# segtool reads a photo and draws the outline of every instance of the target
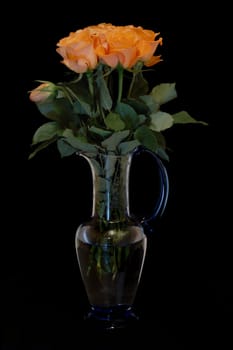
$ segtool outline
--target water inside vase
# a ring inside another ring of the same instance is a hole
[[[117,305],[132,305],[140,279],[145,256],[147,239],[139,227],[133,226],[128,231],[115,245],[110,237],[114,237],[114,232],[109,232],[107,240],[103,240],[99,243],[91,244],[86,234],[91,228],[87,226],[81,230],[83,234],[79,234],[76,243],[77,254],[81,273],[85,286],[89,301],[92,306],[103,307],[113,307]],[[119,236],[119,232],[116,234]]]

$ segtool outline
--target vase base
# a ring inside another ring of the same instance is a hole
[[[120,305],[116,306],[107,308],[94,307],[92,306],[90,310],[85,317],[85,320],[94,327],[101,330],[106,331],[113,331],[130,327],[138,321],[139,317],[135,313],[132,307]]]

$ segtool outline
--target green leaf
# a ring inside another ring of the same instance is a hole
[[[174,121],[173,116],[168,113],[160,111],[153,113],[150,115],[151,121],[149,127],[152,130],[160,132],[161,131],[169,128],[173,125]]]
[[[109,151],[116,151],[116,149],[119,143],[127,138],[130,132],[128,131],[130,130],[124,130],[122,131],[116,132],[113,134],[108,138],[101,143],[101,145],[107,149]]]
[[[140,142],[137,140],[131,140],[133,141],[128,141],[120,143],[118,146],[118,148],[120,152],[120,154],[125,155],[129,153],[134,150],[134,149],[140,145]]]
[[[173,114],[172,116],[174,120],[174,124],[178,124],[195,123],[200,123],[204,125],[209,125],[206,122],[197,120],[190,116],[188,112],[184,111],[180,111],[180,112]]]
[[[104,78],[103,73],[102,66],[98,66],[97,71],[97,75],[96,82],[99,94],[100,104],[101,107],[106,110],[110,111],[112,107],[112,100],[107,84],[105,79]]]
[[[146,95],[148,93],[149,89],[149,85],[147,81],[143,76],[142,72],[138,72],[135,77],[133,86],[132,87],[130,95],[130,98],[137,98],[142,95]]]
[[[134,99],[125,99],[127,100],[123,100],[123,102],[129,105],[135,110],[137,114],[146,114],[150,111],[146,103],[142,100],[142,101]],[[141,100],[141,95],[140,98]]]
[[[160,106],[159,105],[155,100],[153,96],[151,95],[143,95],[145,96],[140,96],[140,100],[141,100],[146,104],[147,108],[148,110],[149,108],[149,112],[154,113],[158,111]]]
[[[161,105],[170,101],[176,98],[177,97],[177,93],[175,87],[175,83],[163,83],[158,85],[153,88],[150,94],[151,94],[156,102],[160,105]]]
[[[115,112],[120,115],[121,119],[124,121],[126,128],[130,129],[134,129],[138,124],[139,122],[139,118],[137,114],[133,108],[129,105],[121,102],[116,105]]]
[[[154,133],[158,142],[159,147],[164,148],[162,149],[166,149],[166,140],[164,136],[161,132],[158,132],[154,131]]]
[[[140,114],[138,116],[138,125],[136,126],[138,126],[145,123],[148,118],[149,117],[144,116],[146,115]]]
[[[50,139],[60,133],[61,131],[57,122],[47,122],[38,128],[34,134],[32,139],[32,143],[33,145]]]
[[[89,131],[97,135],[102,137],[104,139],[112,134],[112,132],[108,130],[103,129],[93,126],[92,125],[89,129]]]
[[[111,112],[106,116],[106,117],[104,121],[108,129],[116,131],[120,131],[124,129],[125,128],[125,124],[121,118],[119,114]]]
[[[97,153],[98,152],[96,146],[92,144],[84,142],[83,143],[83,138],[74,137],[70,136],[71,137],[60,138],[62,139],[71,146],[77,151],[81,151],[93,153]]]
[[[73,120],[73,110],[71,105],[69,101],[64,98],[57,98],[50,102],[40,103],[36,104],[39,110],[43,115],[49,119],[58,121],[62,126],[67,126],[69,122]]]
[[[38,152],[44,149],[57,140],[57,137],[54,137],[51,139],[41,143],[35,148],[33,152],[31,152],[28,158],[29,160],[33,158]]]
[[[60,136],[62,136],[66,138],[73,138],[77,139],[82,142],[87,143],[87,138],[83,132],[82,134],[82,128],[79,129],[76,134],[74,134],[72,129],[66,128],[62,133]]]
[[[136,140],[138,140],[140,143],[141,144],[150,150],[154,152],[156,152],[156,151],[158,147],[158,142],[156,137],[152,130],[151,130],[146,126],[145,125],[140,127],[135,131],[134,135]]]
[[[79,99],[74,103],[73,107],[74,113],[77,113],[79,115],[83,115],[92,116],[92,112],[91,107],[88,103],[85,102],[80,99]]]
[[[164,148],[158,147],[156,151],[156,152],[160,158],[165,159],[163,160],[169,161],[169,157]]]
[[[77,152],[77,149],[73,147],[68,143],[66,142],[64,138],[61,138],[57,140],[57,147],[60,154],[62,158],[68,156],[69,156]]]

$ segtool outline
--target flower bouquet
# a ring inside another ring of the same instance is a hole
[[[166,204],[168,192],[168,178],[162,160],[169,160],[166,142],[163,131],[176,124],[193,123],[204,123],[193,118],[185,110],[170,114],[163,110],[163,105],[177,97],[175,83],[163,83],[150,88],[143,74],[162,61],[161,55],[155,54],[162,44],[160,33],[132,25],[117,26],[107,23],[102,23],[74,31],[57,43],[57,51],[62,57],[62,62],[68,69],[67,79],[61,82],[39,81],[39,85],[30,92],[30,100],[34,102],[43,116],[49,120],[40,126],[35,132],[32,139],[32,151],[29,158],[33,158],[37,153],[55,142],[62,158],[76,153],[84,157],[91,167],[93,178],[93,207],[91,220],[79,226],[76,233],[75,242],[80,269],[91,307],[88,319],[100,320],[110,329],[122,326],[126,321],[135,319],[132,306],[141,274],[146,252],[147,239],[141,221],[135,220],[130,213],[128,186],[131,161],[136,149],[140,147],[154,155],[158,169],[161,186],[154,213],[154,218],[163,211]]]
[[[177,97],[175,83],[163,83],[150,88],[148,83],[144,76],[145,71],[162,61],[161,55],[154,55],[163,42],[159,33],[131,25],[123,26],[116,26],[106,23],[102,23],[72,32],[57,43],[57,51],[62,57],[62,63],[68,68],[70,73],[66,81],[54,83],[49,81],[39,81],[40,85],[30,92],[30,100],[34,102],[42,114],[49,120],[38,128],[32,138],[32,151],[29,157],[31,158],[39,151],[55,142],[62,157],[68,156],[77,151],[87,151],[93,153],[104,153],[113,152],[117,154],[126,154],[139,145],[143,146],[154,152],[164,159],[169,159],[166,149],[166,142],[163,131],[179,123],[205,123],[196,120],[185,111],[181,111],[171,114],[163,111],[163,105]]]

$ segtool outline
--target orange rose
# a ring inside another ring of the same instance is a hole
[[[99,54],[100,59],[106,64],[113,68],[115,68],[119,63],[126,69],[132,68],[138,61],[142,62],[146,65],[152,65],[161,61],[160,56],[153,56],[159,44],[162,44],[162,37],[156,41],[154,41],[155,37],[160,33],[156,33],[150,30],[145,30],[141,27],[135,27],[131,25],[127,26],[105,26],[105,34],[106,42],[108,43],[103,50],[104,54]]]
[[[141,40],[143,41],[138,41],[137,47],[138,57],[138,61],[142,61],[143,62],[145,66],[151,66],[161,61],[161,57],[160,55],[156,56],[153,55],[156,50],[158,46],[158,45],[162,45],[162,38],[160,38],[156,41],[147,41]]]
[[[95,69],[98,63],[102,62],[112,68],[116,68],[118,64],[122,65],[124,69],[130,69],[139,61],[143,62],[146,66],[151,66],[161,61],[160,56],[153,56],[159,44],[162,44],[162,38],[155,41],[155,38],[160,34],[140,27],[134,27],[133,25],[123,26],[115,26],[109,23],[100,23],[102,24],[87,27],[74,33],[70,33],[68,37],[64,38],[59,41],[57,51],[63,58],[63,63],[70,69],[78,73],[83,73],[89,70]]]
[[[54,97],[56,93],[56,86],[52,83],[43,83],[38,86],[38,87],[31,91],[29,97],[32,102],[39,103],[44,103],[44,102],[54,98]]]
[[[70,33],[70,35],[66,38],[61,39],[58,43],[58,47],[56,51],[63,57],[63,62],[68,68],[77,73],[83,73],[88,70],[92,70],[96,68],[98,62],[97,60],[97,56],[95,52],[92,39],[89,34],[87,30],[79,30],[74,33]]]
[[[131,31],[127,31],[125,26],[118,26],[111,30],[106,31],[105,35],[108,44],[107,48],[104,53],[105,54],[100,55],[100,59],[106,64],[113,68],[115,68],[120,63],[125,69],[130,68],[136,64],[137,60],[137,50],[135,44],[136,42],[134,33]]]

